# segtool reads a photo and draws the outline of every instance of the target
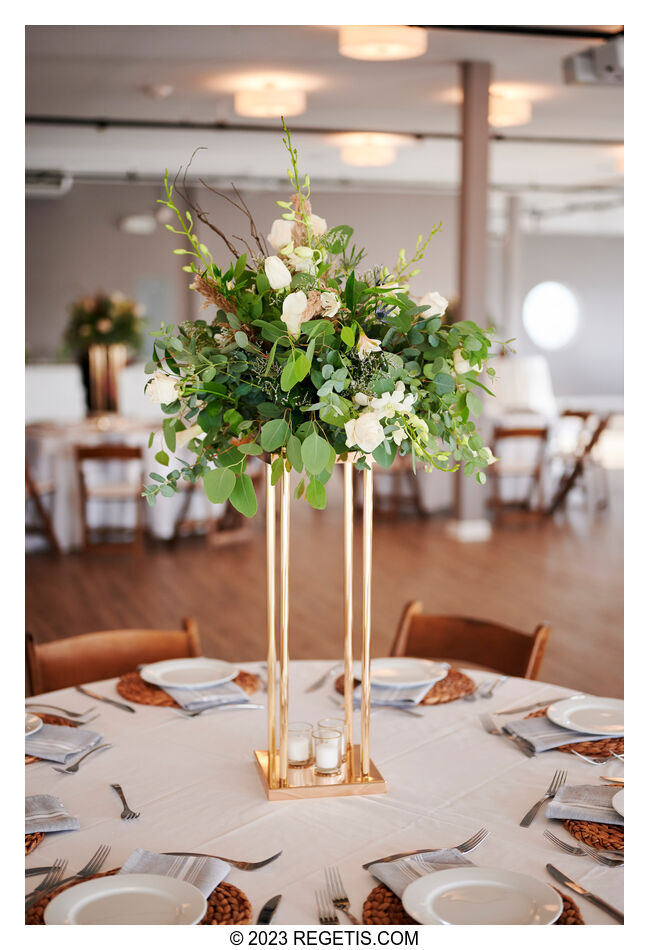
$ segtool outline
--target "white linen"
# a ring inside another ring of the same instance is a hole
[[[42,865],[59,856],[67,858],[72,872],[83,865],[102,842],[112,845],[106,868],[122,865],[136,846],[156,852],[186,850],[245,860],[260,860],[283,848],[281,858],[254,873],[233,869],[227,880],[243,889],[251,901],[255,917],[270,895],[282,893],[274,924],[316,924],[314,890],[324,888],[324,867],[338,866],[356,916],[375,881],[361,865],[391,853],[422,848],[452,848],[484,826],[492,833],[479,849],[468,856],[477,866],[507,868],[552,883],[544,867],[549,861],[622,911],[624,870],[606,868],[582,857],[562,854],[542,835],[543,827],[557,828],[540,813],[531,828],[519,828],[520,818],[545,791],[555,769],[567,768],[570,785],[596,782],[600,768],[556,750],[531,759],[523,756],[514,743],[484,732],[478,714],[576,691],[512,677],[490,699],[422,707],[423,718],[407,717],[397,710],[377,709],[371,715],[371,753],[387,782],[388,794],[270,803],[265,799],[253,759],[253,750],[266,748],[266,710],[220,710],[218,715],[184,718],[171,708],[137,706],[135,716],[101,703],[98,726],[114,747],[110,757],[96,756],[70,780],[42,762],[26,767],[27,792],[63,794],[71,812],[81,819],[81,831],[45,839],[28,863]],[[290,720],[313,722],[332,714],[333,676],[322,690],[306,694],[305,689],[332,667],[332,659],[290,663]],[[110,782],[123,782],[141,811],[137,823],[121,821]],[[615,922],[593,905],[576,898],[587,924],[609,925]],[[80,710],[78,693],[68,688],[48,694],[47,702]],[[94,686],[117,700],[113,679]],[[468,671],[477,682],[494,676]],[[241,668],[259,672],[259,664],[242,663]],[[358,713],[354,719],[356,742],[360,733]],[[253,701],[267,702],[265,693],[257,693]]]

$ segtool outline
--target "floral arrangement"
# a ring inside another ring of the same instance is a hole
[[[92,344],[112,344],[121,343],[133,350],[138,350],[143,342],[143,311],[140,305],[118,291],[108,295],[100,292],[94,296],[84,297],[72,304],[70,308],[70,318],[65,334],[65,344],[68,349],[79,354],[84,354]]]
[[[390,467],[398,452],[442,471],[454,471],[463,463],[465,473],[484,483],[484,468],[494,460],[471,419],[482,411],[478,390],[489,391],[479,377],[490,352],[490,333],[469,320],[443,325],[447,301],[437,292],[415,301],[408,293],[409,282],[438,226],[425,239],[420,234],[411,258],[401,249],[395,267],[361,267],[366,252],[350,244],[353,231],[347,224],[331,227],[311,209],[309,175],[301,179],[290,134],[284,123],[284,142],[290,157],[289,178],[294,192],[289,201],[277,201],[282,211],[264,241],[239,191],[234,199],[202,185],[235,205],[248,219],[251,241],[226,236],[190,196],[186,184],[188,166],[171,185],[165,175],[166,205],[178,219],[166,227],[188,241],[173,253],[189,258],[183,269],[194,276],[190,287],[204,297],[203,308],[214,308],[209,318],[155,330],[153,357],[145,369],[151,377],[145,391],[164,411],[163,432],[166,447],[155,456],[160,465],[169,466],[169,454],[188,447],[195,459],[189,463],[180,459],[165,476],[154,472],[144,494],[151,505],[158,494],[172,496],[180,479],[195,482],[202,477],[208,498],[216,504],[228,500],[244,515],[252,516],[257,507],[253,483],[245,468],[250,457],[263,456],[271,462],[273,485],[291,468],[302,474],[294,492],[319,510],[326,505],[326,486],[337,458],[353,452],[357,469],[367,468],[372,458],[381,467]],[[235,259],[226,269],[219,268],[195,232],[194,217],[220,236]],[[174,202],[175,189],[189,207],[183,213]]]

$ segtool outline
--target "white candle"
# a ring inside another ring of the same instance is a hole
[[[338,736],[327,739],[321,739],[316,742],[316,768],[326,771],[333,771],[339,768],[340,762],[340,740]]]
[[[310,759],[310,742],[307,736],[299,734],[291,735],[289,732],[288,743],[288,759],[289,763],[303,763]]]

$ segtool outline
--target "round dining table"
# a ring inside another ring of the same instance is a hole
[[[26,860],[28,867],[50,864],[57,856],[68,860],[68,875],[83,866],[101,843],[112,848],[103,870],[121,866],[135,849],[200,852],[243,861],[260,861],[281,850],[280,858],[255,872],[232,869],[226,880],[243,890],[252,904],[253,921],[270,896],[283,895],[272,924],[318,925],[314,892],[325,888],[325,867],[338,867],[356,917],[376,882],[362,864],[400,851],[454,847],[485,826],[490,835],[469,857],[479,867],[521,872],[553,885],[545,864],[552,864],[616,908],[623,910],[623,870],[601,866],[589,857],[563,854],[542,833],[548,828],[569,843],[578,844],[558,822],[546,819],[542,808],[529,828],[519,827],[520,819],[547,789],[557,768],[568,769],[568,784],[601,784],[601,775],[622,775],[623,763],[613,758],[602,767],[557,750],[528,758],[506,737],[485,732],[479,714],[490,713],[499,725],[518,716],[499,716],[496,711],[575,694],[573,689],[511,677],[495,689],[492,698],[417,707],[418,717],[394,709],[374,707],[371,714],[371,756],[387,782],[387,794],[267,802],[252,753],[266,747],[266,709],[216,709],[190,719],[174,708],[132,704],[135,714],[88,698],[71,687],[28,699],[29,704],[48,703],[81,713],[93,706],[100,716],[86,727],[100,733],[113,747],[90,756],[75,774],[60,774],[45,760],[26,765],[26,795],[48,793],[60,797],[70,814],[79,818],[80,830],[51,833]],[[343,716],[332,672],[320,689],[307,691],[332,665],[331,661],[306,661],[290,663],[290,720],[316,724],[320,718]],[[583,898],[573,895],[586,924],[614,924],[613,919]],[[266,706],[265,673],[262,663],[241,663],[239,668],[261,675],[262,685],[251,701]],[[137,820],[120,820],[122,806],[110,784],[120,783],[130,806],[141,815]],[[95,692],[123,702],[113,679],[86,685]],[[494,676],[470,669],[467,673],[478,683]],[[36,879],[26,878],[27,891],[35,887]]]

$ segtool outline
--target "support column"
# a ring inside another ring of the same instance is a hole
[[[459,301],[460,319],[472,320],[484,326],[486,322],[488,166],[489,136],[488,114],[491,64],[487,62],[463,62],[460,66],[463,93],[461,183],[459,201]],[[449,532],[459,540],[487,540],[491,533],[490,523],[485,518],[486,490],[460,472],[455,475],[455,520],[449,523]]]
[[[520,279],[522,252],[522,246],[520,222],[521,204],[520,195],[509,195],[507,201],[506,211],[507,215],[503,247],[503,262],[502,279],[503,283],[502,298],[502,315],[503,339],[515,338],[520,336],[520,318],[521,312],[520,289]]]

